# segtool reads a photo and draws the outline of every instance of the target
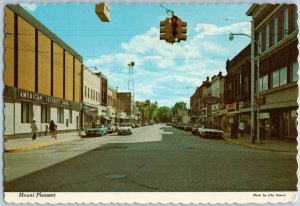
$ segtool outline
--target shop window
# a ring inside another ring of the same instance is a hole
[[[292,82],[298,81],[299,76],[298,75],[298,69],[299,67],[298,62],[295,62],[291,64],[291,66],[292,72],[291,70],[292,77],[291,78]]]
[[[21,105],[21,123],[31,123],[31,121],[33,117],[33,104],[29,102],[23,102],[22,100]]]
[[[64,123],[64,108],[58,107],[57,110],[57,123]]]
[[[283,38],[287,37],[288,33],[288,8],[286,8],[283,13],[283,26],[282,24],[283,28],[283,36],[282,34]]]
[[[48,105],[42,104],[41,107],[41,122],[44,123],[49,123],[50,121],[50,106]]]
[[[264,75],[266,76],[260,77],[259,87],[259,90],[262,91],[268,90],[268,75]]]
[[[265,49],[266,51],[269,47],[269,25],[270,24],[266,25],[265,30]]]
[[[69,123],[72,123],[73,115],[72,116],[73,112],[71,108],[69,111]]]
[[[287,67],[284,67],[282,68],[272,72],[272,88],[273,88],[284,85],[285,84],[287,84]]]
[[[278,41],[278,17],[275,17],[273,24],[273,45],[275,45]]]

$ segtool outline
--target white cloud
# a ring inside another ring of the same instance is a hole
[[[37,7],[37,4],[33,3],[20,3],[21,6],[25,9],[32,12],[33,11],[35,11]]]
[[[194,92],[185,88],[199,86],[207,76],[211,77],[221,71],[225,74],[226,59],[238,53],[237,45],[241,45],[241,41],[237,41],[229,42],[228,37],[230,32],[249,33],[251,26],[249,22],[243,22],[224,26],[220,26],[209,24],[198,23],[194,30],[194,34],[188,35],[188,40],[179,44],[169,44],[164,41],[159,40],[159,30],[156,28],[151,28],[142,35],[136,35],[127,42],[122,42],[120,53],[104,55],[94,59],[88,59],[85,63],[89,65],[98,65],[104,72],[113,86],[118,86],[121,90],[126,91],[128,84],[128,69],[127,64],[131,61],[135,62],[134,72],[135,90],[135,96],[140,100],[148,99],[159,102],[159,105],[166,104],[171,107],[177,101],[184,101],[189,102],[189,96]]]

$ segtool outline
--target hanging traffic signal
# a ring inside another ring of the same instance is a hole
[[[173,38],[177,38],[178,32],[177,30],[178,26],[177,20],[178,22],[178,17],[176,16],[172,16],[171,21],[172,32],[172,36]]]
[[[261,96],[261,105],[267,104],[266,103],[266,96]]]
[[[186,32],[187,34],[187,22],[183,21],[179,18],[177,21],[178,26],[177,29],[178,34],[177,37],[177,41],[180,42],[182,40],[186,41],[187,37]]]
[[[255,99],[255,103],[260,106],[261,104],[261,100],[260,96],[257,97],[256,95]]]
[[[160,40],[164,40],[168,42],[169,42],[170,36],[170,27],[169,18],[166,19],[162,21],[160,21]]]

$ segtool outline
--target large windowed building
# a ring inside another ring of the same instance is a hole
[[[5,8],[5,25],[4,54],[4,81],[5,85],[4,96],[4,111],[5,119],[4,124],[5,128],[4,135],[8,137],[23,137],[31,133],[30,123],[35,120],[38,127],[39,131],[44,132],[51,119],[58,125],[58,131],[75,131],[79,126],[79,117],[81,97],[81,83],[82,57],[26,11],[20,5],[7,5]]]
[[[298,55],[298,48],[297,50],[298,41],[297,10],[296,5],[290,4],[254,4],[249,9],[246,14],[252,16],[254,24],[255,39],[260,43],[261,47],[256,46],[255,56],[257,62],[259,57],[260,70],[259,85],[259,94],[266,97],[266,104],[260,107],[260,119],[265,123],[268,135],[272,136],[289,137],[293,138],[297,137],[297,112],[298,106],[297,102],[298,94],[298,84],[297,86],[298,76],[297,74],[299,65],[297,61]]]

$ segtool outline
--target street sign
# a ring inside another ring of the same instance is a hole
[[[219,98],[214,96],[205,96],[207,97],[203,97],[201,100],[202,103],[209,104],[215,104],[219,102]]]

